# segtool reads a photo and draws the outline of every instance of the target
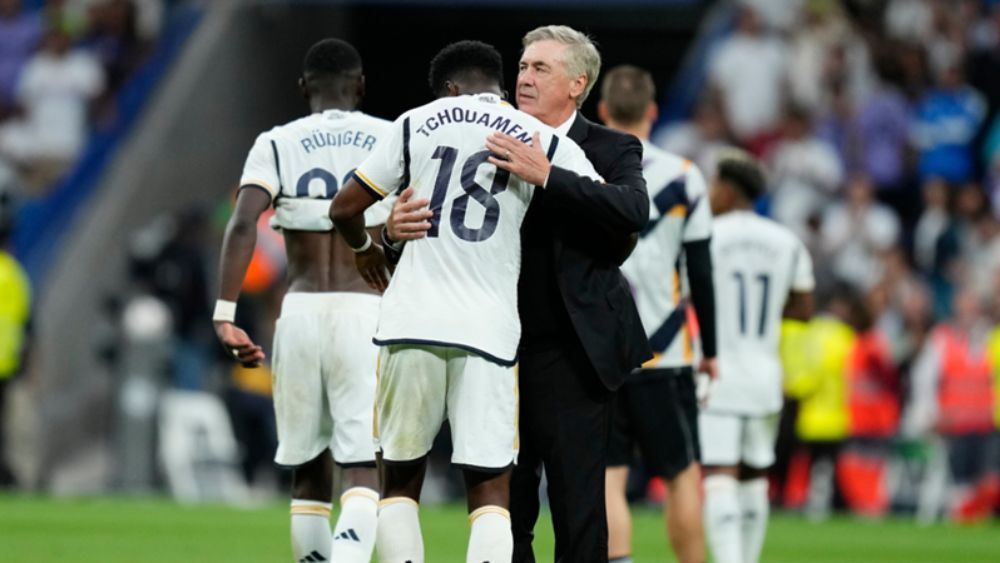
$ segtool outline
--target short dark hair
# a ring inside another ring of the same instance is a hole
[[[357,50],[349,43],[339,39],[329,38],[321,40],[313,45],[306,54],[303,63],[303,76],[307,78],[313,77],[318,78],[336,78],[360,73],[362,69],[362,59]]]
[[[607,108],[611,118],[616,122],[623,125],[633,125],[641,122],[645,116],[648,107],[655,97],[655,86],[652,76],[648,71],[632,65],[621,65],[612,69],[606,74],[602,85],[601,96]]]
[[[436,95],[441,94],[447,82],[459,78],[471,78],[495,80],[502,90],[504,86],[502,56],[496,48],[484,42],[471,40],[463,40],[448,45],[439,51],[431,61],[428,80],[432,92]]]
[[[766,180],[761,166],[750,154],[738,149],[726,149],[719,157],[716,167],[716,174],[720,179],[733,185],[738,189],[751,201],[763,194],[766,188]]]

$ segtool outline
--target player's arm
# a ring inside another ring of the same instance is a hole
[[[383,292],[388,284],[388,264],[381,245],[376,244],[365,229],[364,211],[378,200],[376,194],[383,195],[373,187],[361,184],[355,174],[336,195],[331,204],[329,214],[335,228],[356,255],[356,264],[360,274],[370,287]]]
[[[699,169],[691,162],[684,164],[684,188],[689,206],[686,210],[687,215],[682,233],[682,245],[692,303],[698,320],[703,359],[699,370],[713,378],[717,375],[716,310],[711,249],[712,215],[706,195],[708,190],[705,180]],[[660,236],[670,236],[668,232],[662,230]],[[660,244],[672,244],[671,240],[663,240]]]
[[[607,170],[601,171],[604,182],[560,165],[558,148],[551,164],[537,138],[530,146],[506,134],[495,133],[487,139],[487,148],[501,158],[490,157],[490,162],[517,175],[529,183],[543,187],[551,200],[571,214],[582,214],[592,221],[593,227],[621,240],[623,246],[630,235],[642,230],[649,218],[649,202],[642,170],[642,145],[634,136],[626,135],[619,138],[613,151],[618,156]]]
[[[378,201],[387,197],[406,181],[406,164],[404,155],[408,154],[407,140],[409,136],[405,130],[409,125],[408,114],[404,114],[393,123],[388,132],[388,137],[378,144],[366,160],[358,166],[331,203],[329,214],[335,228],[356,255],[356,265],[363,279],[375,290],[384,291],[389,281],[388,264],[383,247],[374,241],[365,229],[364,211]]]
[[[808,251],[800,241],[796,240],[797,244],[793,261],[792,283],[783,313],[783,318],[805,322],[809,321],[814,313],[814,303],[813,292],[815,285],[812,262]]]
[[[213,319],[214,327],[218,338],[227,351],[238,361],[245,366],[257,366],[265,358],[262,347],[254,343],[245,332],[234,324],[235,314],[235,305],[238,300],[243,281],[252,258],[256,244],[258,219],[271,202],[271,193],[265,188],[253,184],[244,186],[239,190],[234,211],[228,223],[222,245],[219,276],[220,280],[220,288]]]

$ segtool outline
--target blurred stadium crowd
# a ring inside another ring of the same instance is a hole
[[[744,147],[768,164],[770,192],[759,208],[797,232],[813,254],[821,315],[808,324],[785,326],[786,403],[772,488],[775,503],[820,518],[840,507],[870,517],[903,510],[931,520],[942,514],[960,520],[986,517],[1000,510],[1000,127],[1000,1],[936,0],[742,0],[730,29],[716,38],[699,66],[705,78],[702,92],[689,120],[665,124],[654,133],[654,143],[694,161],[710,176],[717,152],[730,144]],[[13,194],[42,192],[72,164],[92,127],[114,118],[113,92],[140,64],[157,36],[164,0],[0,0],[0,182]],[[269,376],[265,370],[230,369],[211,332],[209,299],[215,250],[230,209],[228,200],[215,210],[196,210],[154,223],[135,236],[131,273],[134,293],[110,301],[108,317],[121,320],[152,299],[168,318],[174,336],[163,373],[175,388],[218,392],[226,398],[248,481],[269,465],[275,442]],[[283,240],[268,228],[265,215],[237,321],[257,342],[268,342],[283,290]],[[637,470],[634,497],[663,495],[662,487],[648,484]],[[119,329],[109,331],[107,357],[114,362],[124,338]],[[461,489],[439,478],[444,496]]]
[[[83,148],[91,128],[105,126],[115,118],[114,94],[143,61],[160,28],[165,2],[161,0],[2,0],[0,4],[0,183],[30,195],[42,193],[68,171]]]
[[[769,167],[770,194],[758,208],[794,230],[808,246],[814,259],[821,316],[805,327],[786,326],[784,341],[788,403],[784,414],[776,492],[785,506],[802,507],[817,517],[826,513],[834,501],[864,515],[881,515],[894,506],[913,508],[927,519],[941,509],[959,520],[991,514],[1000,499],[997,429],[1000,346],[1000,238],[998,232],[1000,161],[1000,2],[895,0],[883,2],[788,1],[784,2],[742,1],[732,30],[719,39],[704,62],[705,87],[692,120],[662,128],[654,137],[661,147],[692,159],[710,172],[718,149],[736,143],[760,157]]]

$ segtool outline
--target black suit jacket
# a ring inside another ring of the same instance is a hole
[[[557,167],[552,167],[543,196],[534,198],[528,214],[542,214],[541,219],[550,223],[552,235],[551,248],[558,289],[573,329],[604,386],[611,390],[618,389],[626,375],[653,356],[628,286],[618,267],[630,248],[632,234],[641,230],[648,222],[649,202],[642,172],[642,146],[638,138],[597,125],[578,114],[567,135],[579,145],[605,182],[598,182]]]

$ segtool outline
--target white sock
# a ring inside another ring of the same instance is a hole
[[[500,507],[492,505],[488,505],[476,509],[469,516],[471,527],[466,563],[509,563],[513,556],[513,538],[509,511]]]
[[[705,498],[704,516],[708,542],[716,563],[742,563],[741,519],[737,480],[729,475],[709,475],[704,481]]]
[[[765,538],[769,512],[768,483],[767,478],[758,478],[741,482],[739,488],[739,496],[741,512],[741,523],[743,563],[757,563],[760,557]]]
[[[341,509],[339,517],[334,528],[332,555],[332,560],[337,563],[369,563],[375,542],[375,535],[378,518],[378,508],[379,494],[373,490],[365,487],[354,487],[344,492],[341,498]]]
[[[332,545],[329,522],[332,504],[311,500],[292,499],[291,504],[291,538],[293,555],[297,563],[304,563],[328,561],[331,559],[331,549]]]
[[[393,497],[382,500],[379,504],[376,540],[378,555],[380,563],[424,563],[424,550],[418,514],[418,504],[411,499],[404,497]]]

